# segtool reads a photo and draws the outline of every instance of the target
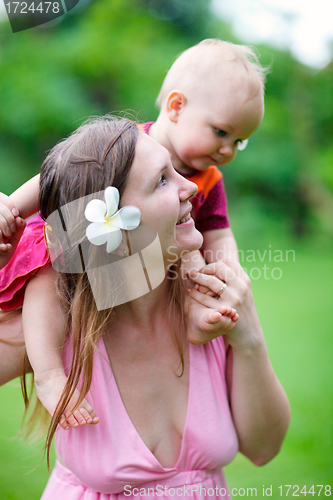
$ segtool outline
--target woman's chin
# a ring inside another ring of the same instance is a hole
[[[201,233],[195,228],[194,229],[194,233],[192,242],[193,248],[188,251],[191,251],[198,250],[202,247],[203,243],[203,237]]]
[[[203,237],[199,231],[194,227],[190,234],[187,235],[186,240],[184,237],[183,241],[178,240],[177,242],[182,252],[182,253],[187,252],[191,252],[200,249],[203,243]]]

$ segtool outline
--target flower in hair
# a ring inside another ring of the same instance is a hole
[[[244,150],[247,146],[248,142],[248,139],[244,139],[244,140],[239,141],[237,145],[237,149],[240,151]]]
[[[119,192],[117,188],[108,186],[104,192],[105,202],[98,199],[94,199],[87,204],[85,211],[85,216],[88,221],[93,222],[86,228],[86,236],[91,243],[98,246],[107,243],[107,252],[109,253],[117,249],[122,241],[122,236],[121,229],[130,230],[134,229],[140,224],[141,212],[136,206],[128,206],[122,207],[118,212],[119,196]]]

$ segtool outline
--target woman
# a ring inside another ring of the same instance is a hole
[[[94,426],[87,425],[67,431],[59,427],[56,434],[57,462],[42,499],[47,500],[58,498],[77,499],[110,499],[114,496],[206,496],[210,487],[209,496],[229,496],[221,468],[232,460],[238,449],[258,465],[264,464],[278,452],[289,422],[288,402],[270,364],[261,328],[256,313],[248,278],[241,269],[219,263],[208,266],[204,274],[190,275],[194,283],[208,287],[214,293],[205,295],[194,288],[189,293],[198,303],[197,318],[208,310],[217,310],[223,301],[218,294],[227,284],[222,298],[236,306],[240,318],[235,327],[223,337],[188,331],[184,309],[185,299],[180,280],[173,279],[183,253],[200,248],[203,239],[188,216],[191,209],[189,199],[195,194],[195,186],[174,171],[167,151],[128,122],[102,119],[91,124],[55,149],[44,163],[41,174],[41,210],[45,219],[61,207],[85,196],[104,190],[111,184],[119,190],[121,206],[133,205],[141,211],[141,225],[157,231],[165,270],[165,277],[161,284],[143,296],[109,309],[98,311],[88,279],[89,268],[97,254],[93,244],[85,263],[89,262],[84,273],[72,275],[60,274],[60,289],[66,301],[71,328],[63,358],[69,374],[68,387],[49,433],[49,441],[78,381],[87,400],[96,410],[101,422]],[[124,240],[125,250],[134,253],[134,249]],[[66,169],[60,159],[66,154]],[[77,210],[78,222],[83,213]],[[179,261],[175,266],[175,252]]]

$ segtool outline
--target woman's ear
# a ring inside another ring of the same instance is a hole
[[[169,93],[167,98],[166,105],[166,109],[168,118],[173,122],[177,122],[179,114],[181,113],[184,108],[186,104],[187,100],[183,92],[178,90],[174,90]]]

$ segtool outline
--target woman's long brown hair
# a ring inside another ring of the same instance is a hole
[[[103,190],[111,185],[118,189],[121,197],[124,190],[133,160],[139,131],[136,124],[126,119],[109,117],[95,119],[83,125],[69,137],[54,147],[42,165],[40,180],[40,205],[42,217],[46,220],[53,212],[73,201]],[[67,382],[48,429],[45,446],[48,467],[51,443],[60,419],[76,389],[80,380],[81,386],[79,399],[75,408],[79,406],[89,389],[92,381],[93,359],[96,344],[110,326],[114,312],[112,308],[98,311],[90,286],[87,274],[85,272],[78,274],[59,273],[58,290],[67,316],[71,343],[73,351],[71,367]],[[174,328],[174,337],[180,356],[183,374],[184,365],[183,356],[186,332],[186,315],[184,311],[185,294],[180,280],[170,280],[170,292],[169,301],[170,319]]]

